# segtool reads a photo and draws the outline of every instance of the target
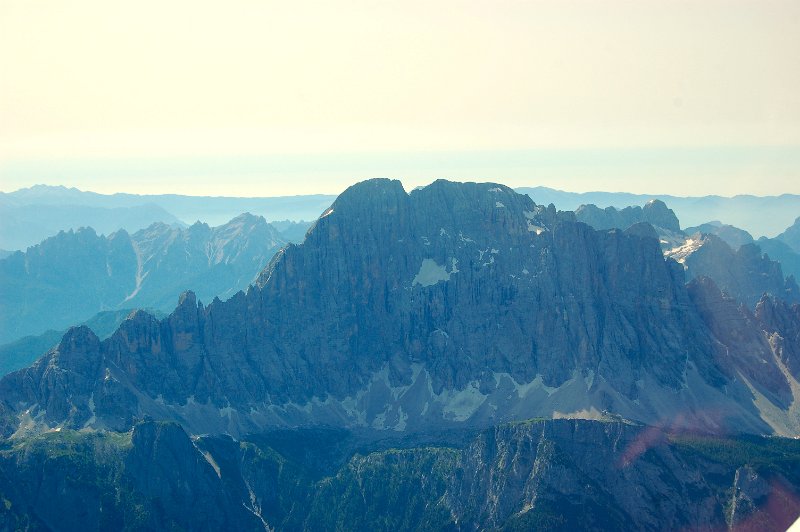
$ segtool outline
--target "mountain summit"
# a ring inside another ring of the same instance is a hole
[[[773,340],[796,330],[796,313],[767,321],[724,296],[712,281],[698,280],[686,286],[682,266],[663,257],[655,231],[646,223],[626,229],[597,231],[552,206],[544,207],[500,184],[437,182],[408,194],[398,181],[370,180],[350,187],[318,219],[302,245],[290,244],[278,253],[247,292],[204,306],[188,292],[171,315],[160,321],[142,312],[135,313],[103,342],[81,328],[68,332],[61,344],[33,366],[0,380],[4,435],[56,427],[128,430],[137,419],[176,420],[193,433],[241,435],[278,427],[321,425],[377,431],[413,432],[450,427],[478,427],[539,416],[604,419],[615,416],[648,424],[687,427],[697,430],[793,433],[798,423],[794,350],[778,351]]]

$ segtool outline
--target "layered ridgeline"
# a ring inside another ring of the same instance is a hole
[[[188,292],[171,315],[160,321],[144,312],[135,313],[102,343],[87,327],[70,329],[57,347],[32,366],[0,380],[4,436],[20,436],[51,428],[103,428],[126,431],[141,417],[178,421],[191,433],[244,435],[282,426],[319,425],[408,433],[452,427],[477,427],[533,417],[623,418],[649,424],[696,429],[798,435],[799,313],[782,300],[763,297],[754,313],[725,295],[707,278],[685,284],[683,266],[663,257],[656,232],[649,224],[637,224],[626,230],[597,231],[550,206],[545,208],[501,185],[439,182],[407,194],[397,181],[373,180],[350,187],[316,222],[302,245],[290,245],[277,254],[250,290],[204,307]]]
[[[0,343],[6,343],[24,336],[65,328],[88,319],[101,311],[131,308],[151,308],[167,312],[172,310],[179,293],[192,288],[205,302],[217,297],[225,298],[248,286],[280,247],[286,243],[277,231],[261,217],[243,214],[223,225],[213,228],[199,222],[187,228],[156,223],[131,235],[123,230],[101,237],[89,228],[60,233],[27,250],[13,254],[0,262]]]
[[[647,202],[643,207],[635,206],[629,206],[620,210],[613,207],[602,209],[592,204],[582,205],[577,208],[575,212],[577,220],[588,224],[597,229],[627,228],[636,223],[645,222],[649,223],[657,229],[673,232],[680,232],[679,220],[673,211],[662,201],[655,199]]]
[[[11,202],[0,191],[0,218],[3,222],[0,226],[0,247],[9,250],[22,250],[64,229],[91,226],[101,233],[108,234],[123,228],[134,231],[145,228],[153,223],[182,224],[181,220],[156,205],[147,204],[124,207],[107,208],[73,204],[67,201],[58,204],[42,205],[17,205]]]
[[[0,377],[19,369],[29,366],[52,347],[58,344],[66,332],[65,329],[60,331],[54,330],[49,330],[37,335],[27,336],[12,342],[0,346]],[[119,326],[135,309],[129,308],[109,311],[102,311],[91,318],[77,325],[84,325],[91,329],[99,338],[105,339],[115,332]],[[166,313],[152,309],[147,309],[148,312],[158,317],[163,317]]]
[[[652,225],[658,235],[664,255],[683,265],[688,279],[709,277],[727,294],[753,309],[764,294],[783,299],[792,304],[800,302],[800,290],[795,279],[800,273],[800,257],[780,237],[772,239],[763,238],[756,242],[748,232],[720,222],[711,222],[681,230],[678,219],[672,210],[659,200],[651,200],[643,207],[633,206],[619,210],[613,207],[601,209],[593,205],[582,205],[575,212],[577,219],[597,229],[626,229],[638,223],[646,222]],[[791,228],[785,232],[791,234]]]
[[[754,235],[765,235],[771,237],[779,234],[798,217],[800,210],[800,195],[784,194],[777,196],[763,196],[739,195],[731,197],[717,196],[680,196],[601,192],[574,193],[551,189],[546,187],[524,187],[515,189],[519,192],[527,194],[543,203],[554,203],[558,208],[566,210],[576,210],[583,205],[592,204],[605,208],[611,206],[622,207],[630,205],[640,205],[655,199],[662,201],[671,207],[685,226],[698,226],[711,220],[722,220],[737,227],[742,228]]]
[[[685,228],[681,233],[681,240],[661,241],[666,255],[683,264],[690,278],[705,276],[711,277],[724,291],[752,308],[765,292],[792,303],[800,302],[800,290],[796,281],[800,276],[800,256],[779,237],[773,238],[760,237],[756,242],[748,232],[728,224],[709,222],[696,227]]]
[[[23,250],[62,230],[92,227],[99,233],[108,234],[123,229],[131,233],[147,227],[156,222],[180,225],[198,220],[214,225],[221,225],[243,212],[264,216],[270,221],[288,218],[295,221],[315,219],[336,197],[328,195],[316,195],[273,197],[219,197],[185,196],[171,194],[155,195],[143,195],[119,193],[107,195],[59,186],[38,185],[8,193],[0,192],[0,249]],[[294,235],[302,238],[304,232],[296,231]]]
[[[789,226],[786,230],[775,238],[783,242],[796,252],[800,253],[800,217],[798,217],[791,226]]]
[[[782,263],[771,259],[769,254],[763,253],[760,243],[748,243],[734,249],[721,238],[713,234],[696,233],[688,236],[684,242],[665,251],[666,256],[673,258],[684,266],[690,278],[710,277],[728,294],[752,309],[765,293],[784,300],[791,304],[800,302],[800,289],[793,275],[784,276]]]

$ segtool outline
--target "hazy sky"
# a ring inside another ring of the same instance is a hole
[[[543,185],[568,190],[618,190],[675,194],[800,193],[800,2],[794,0],[654,1],[404,1],[248,2],[0,0],[0,191],[39,183],[60,184],[98,191],[173,192],[196,194],[263,195],[340,191],[355,180],[379,176],[402,178],[408,188],[439,178],[500,181],[513,186]]]

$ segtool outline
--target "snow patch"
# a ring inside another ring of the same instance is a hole
[[[451,268],[450,275],[457,273],[459,273],[459,271],[457,267],[458,261],[456,258],[452,258],[451,261]]]
[[[93,396],[93,392],[92,392],[88,401],[88,408],[91,416],[86,422],[82,428],[88,428],[92,426],[96,421],[95,409],[96,407]]]
[[[374,429],[383,430],[387,427],[385,425],[386,419],[386,411],[376,415],[371,425]]]
[[[441,281],[449,281],[451,273],[457,273],[456,263],[456,259],[453,259],[453,271],[448,273],[445,265],[439,265],[434,259],[423,259],[419,271],[412,281],[412,286],[419,284],[423,286],[431,286],[436,284]]]
[[[533,224],[530,220],[527,220],[527,227],[529,232],[535,232],[535,234],[539,235],[543,233],[546,229],[540,226]]]
[[[501,202],[497,201],[495,205],[496,208],[505,208],[505,205]]]
[[[221,478],[221,471],[219,466],[216,462],[212,456],[207,450],[201,453],[205,459],[211,466],[214,470],[219,478]]]
[[[474,240],[468,237],[465,237],[462,232],[459,232],[459,239],[460,239],[462,243],[467,243],[474,242]]]
[[[706,242],[701,238],[696,239],[691,237],[686,239],[684,243],[678,246],[672,248],[664,252],[665,257],[671,258],[675,260],[680,264],[684,264],[686,259],[693,253],[699,249]]]
[[[408,418],[408,414],[404,412],[401,405],[398,410],[399,421],[396,424],[394,428],[395,431],[403,431],[405,430]]]
[[[567,413],[556,411],[553,412],[553,419],[582,419],[599,421],[606,420],[607,416],[601,412],[596,407],[592,406],[588,409],[583,409]]]

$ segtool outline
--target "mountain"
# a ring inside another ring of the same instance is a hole
[[[756,243],[762,250],[766,254],[772,259],[779,262],[785,274],[794,276],[795,280],[800,279],[800,253],[796,252],[784,242],[776,238],[770,239],[762,237]]]
[[[794,252],[800,253],[800,216],[788,228],[776,237],[776,239],[781,241],[788,245]]]
[[[635,206],[629,206],[620,210],[613,207],[600,208],[592,204],[579,206],[575,211],[576,220],[587,224],[598,230],[617,229],[625,230],[638,223],[647,223],[653,226],[659,238],[663,249],[669,249],[682,243],[685,239],[685,234],[681,231],[679,221],[674,212],[659,200],[650,200],[643,207]]]
[[[282,238],[288,242],[295,243],[302,243],[308,230],[314,222],[300,221],[298,222],[290,220],[271,221],[270,224],[279,232]]]
[[[765,293],[793,302],[800,302],[800,290],[793,275],[800,258],[781,240],[761,238],[756,245],[751,235],[745,231],[719,222],[710,222],[681,230],[678,220],[673,211],[658,200],[652,200],[643,207],[630,206],[620,210],[613,207],[601,209],[593,205],[582,205],[575,212],[577,220],[588,224],[597,229],[627,229],[639,223],[647,223],[653,226],[665,255],[683,265],[688,279],[710,277],[725,292],[752,309]],[[783,260],[773,261],[770,254],[762,254],[762,245],[774,253],[774,257]]]
[[[127,433],[60,431],[39,436],[0,449],[0,496],[7,510],[0,515],[2,529],[59,530],[158,529],[316,530],[696,530],[785,530],[800,512],[799,483],[800,440],[757,437],[719,437],[644,427],[618,421],[532,420],[462,434],[444,441],[362,441],[357,433],[327,429],[276,432],[235,440],[227,436],[190,436],[176,423],[139,422]]]
[[[0,376],[4,375],[33,364],[40,356],[51,348],[57,345],[66,332],[66,330],[59,331],[49,330],[35,336],[27,336],[0,346]],[[102,311],[79,325],[85,325],[95,333],[99,338],[104,339],[112,334],[134,309],[122,309],[113,311]],[[149,309],[149,313],[162,317],[162,312]]]
[[[755,244],[765,256],[762,262],[762,270],[768,260],[778,262],[785,277],[793,276],[795,280],[800,279],[800,254],[779,238],[771,238],[761,237],[756,242],[748,232],[733,226],[716,222],[708,222],[699,226],[686,228],[683,232],[686,236],[683,242],[673,246],[673,249],[685,251],[693,248],[697,248],[698,244],[705,241],[702,235],[715,235],[724,241],[732,248],[730,252],[719,247],[722,252],[722,256],[718,256],[715,260],[720,261],[713,268],[705,267],[701,270],[704,275],[712,275],[713,269],[729,270],[747,268],[739,260],[737,266],[727,266],[723,263],[731,258],[732,252],[738,250],[744,246]],[[759,285],[766,290],[770,288],[764,284],[771,285],[773,291],[779,284],[775,280],[767,281],[771,274],[763,271],[761,280],[750,279],[747,283]],[[715,279],[718,283],[727,284],[732,288],[730,274]],[[744,290],[751,292],[751,296],[747,298],[752,305],[758,298],[752,293],[759,288],[752,287]],[[746,252],[738,256],[740,260],[750,256],[754,258],[752,251],[757,248],[750,246],[751,254]],[[766,269],[774,270],[776,266],[770,266]],[[674,250],[666,250],[669,255]],[[739,278],[744,281],[749,276]],[[733,292],[740,292],[740,289],[734,289]],[[687,242],[691,239],[692,243]]]
[[[206,302],[216,297],[226,298],[247,287],[276,251],[285,243],[274,228],[261,217],[244,214],[221,226],[212,228],[200,222],[185,228],[157,223],[130,235],[125,230],[99,237],[91,227],[60,233],[23,252],[18,252],[0,261],[0,342],[6,342],[52,329],[62,329],[87,319],[100,311],[133,308],[148,308],[170,311],[181,291],[194,287]]]
[[[693,235],[697,233],[706,234],[712,234],[719,237],[735,250],[739,249],[741,246],[754,242],[753,237],[748,232],[728,224],[723,224],[717,221],[705,223],[695,227],[688,227],[683,231],[688,235]],[[759,240],[768,240],[763,237]]]
[[[577,220],[588,224],[597,229],[609,229],[616,228],[625,229],[637,223],[646,222],[657,228],[662,228],[672,232],[680,232],[680,226],[679,221],[674,212],[670,209],[661,200],[650,200],[643,207],[635,206],[629,206],[619,210],[613,207],[602,209],[592,204],[579,206],[575,211]]]
[[[0,219],[4,220],[0,226],[0,246],[5,249],[23,250],[63,230],[76,229],[90,225],[102,234],[109,234],[122,229],[136,231],[157,222],[169,224],[182,224],[180,220],[162,208],[152,204],[127,207],[107,208],[81,205],[61,204],[40,204],[10,205],[0,198]]]
[[[640,423],[708,430],[797,435],[800,422],[792,351],[783,360],[768,340],[764,321],[704,278],[685,284],[682,265],[664,258],[651,225],[639,223],[626,230],[596,231],[551,206],[543,207],[501,185],[438,182],[407,194],[398,181],[372,180],[353,186],[340,196],[310,230],[303,244],[283,247],[247,292],[204,306],[188,292],[171,315],[162,320],[137,311],[103,342],[86,327],[70,329],[57,347],[30,367],[0,379],[2,433],[21,435],[50,428],[79,429],[85,427],[125,431],[141,416],[178,421],[189,433],[245,435],[279,427],[321,425],[407,433],[463,427],[484,427],[531,417],[605,418],[613,414]],[[784,311],[772,334],[787,338],[796,325],[797,315]]]
[[[576,210],[580,205],[593,204],[601,208],[612,206],[619,208],[631,205],[641,205],[651,200],[658,199],[669,205],[684,226],[694,227],[715,219],[743,229],[753,235],[773,237],[777,235],[796,219],[800,210],[800,195],[785,194],[778,196],[763,196],[741,195],[730,197],[714,196],[684,197],[655,194],[642,194],[599,192],[573,193],[542,187],[523,187],[515,189],[520,193],[529,195],[535,202],[546,204],[552,203],[562,210]]]
[[[99,209],[139,208],[144,205],[155,206],[187,224],[200,220],[213,225],[221,225],[242,212],[247,212],[263,216],[268,220],[315,220],[323,210],[333,202],[335,196],[322,194],[274,197],[225,197],[191,196],[170,194],[154,195],[145,195],[120,193],[108,195],[59,186],[38,185],[8,193],[0,193],[0,205],[24,206],[28,205],[51,206],[74,205]],[[63,225],[31,242],[36,243],[45,237],[73,226]],[[130,232],[146,226],[149,222],[132,229],[124,225],[113,229],[124,228]],[[100,231],[107,234],[112,231],[101,231],[96,225],[83,221],[79,226],[91,225]],[[172,223],[167,220],[155,219],[167,223]],[[1,240],[0,247],[4,247]]]
[[[220,225],[242,212],[250,212],[271,221],[280,220],[314,220],[337,198],[332,195],[309,195],[259,198],[186,196],[170,194],[160,195],[115,194],[107,195],[58,186],[39,185],[7,193],[0,193],[0,208],[31,206],[39,206],[27,210],[25,221],[36,224],[35,214],[43,212],[42,206],[59,207],[70,205],[98,209],[141,208],[146,205],[160,207],[159,215],[139,216],[143,221],[136,225],[133,221],[107,227],[91,218],[75,214],[44,229],[29,232],[26,224],[15,224],[16,229],[8,232],[8,238],[14,241],[14,245],[7,244],[0,237],[0,249],[24,249],[63,229],[91,226],[101,233],[108,234],[121,228],[134,232],[156,221],[171,224],[181,221],[190,224],[199,219],[213,225]],[[800,196],[788,194],[777,196],[755,196],[743,195],[731,197],[712,196],[688,197],[602,192],[573,193],[542,187],[522,187],[518,192],[530,195],[536,203],[546,205],[552,203],[561,210],[575,211],[582,205],[594,204],[600,208],[612,207],[623,208],[630,205],[642,205],[652,200],[659,200],[670,206],[684,225],[694,227],[716,218],[746,230],[754,235],[776,236],[795,220],[800,209]],[[296,235],[289,241],[297,241],[300,235]],[[120,211],[115,218],[119,219],[124,211]],[[2,219],[11,219],[7,214]]]
[[[735,251],[725,241],[713,234],[689,236],[685,244],[667,251],[666,255],[683,264],[689,278],[710,277],[724,291],[752,309],[765,293],[785,300],[791,303],[800,303],[800,289],[793,277],[785,278],[781,265],[762,253],[758,245],[754,243],[745,244]]]
[[[41,530],[176,529],[307,530],[498,530],[785,529],[800,512],[800,400],[800,306],[766,294],[751,309],[729,296],[708,276],[685,281],[684,266],[663,255],[656,229],[641,221],[625,229],[594,230],[570,213],[542,206],[502,185],[438,181],[408,195],[397,181],[372,180],[349,187],[314,223],[303,242],[282,247],[248,290],[203,306],[192,292],[183,293],[175,310],[163,319],[136,310],[105,340],[84,326],[70,328],[58,344],[32,365],[0,380],[0,528]]]

